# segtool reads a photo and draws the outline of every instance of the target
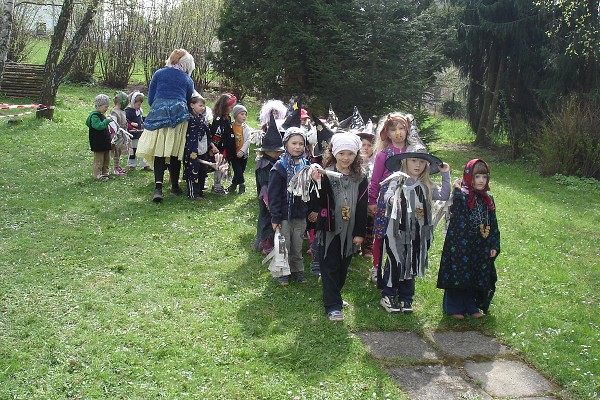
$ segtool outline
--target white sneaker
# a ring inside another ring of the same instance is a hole
[[[398,313],[402,311],[398,304],[395,301],[391,296],[383,296],[380,301],[380,305],[389,313]]]

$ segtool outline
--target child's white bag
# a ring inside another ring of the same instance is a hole
[[[268,268],[274,278],[278,278],[283,276],[287,276],[291,274],[290,268],[289,266],[287,249],[285,243],[285,237],[280,233],[278,228],[275,233],[273,250],[266,256],[262,263],[265,264],[270,260]]]

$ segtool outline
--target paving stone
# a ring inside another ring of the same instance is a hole
[[[373,356],[381,359],[406,358],[410,358],[418,360],[432,361],[441,359],[439,354],[419,336],[411,332],[361,332],[356,334],[367,347]]]
[[[476,331],[466,331],[462,332],[436,332],[431,334],[432,340],[438,345],[442,352],[454,357],[463,358],[470,358],[476,356],[484,356],[493,357],[504,354],[510,353],[509,349],[492,338],[484,335]]]
[[[483,389],[492,396],[501,398],[526,397],[524,396],[537,397],[548,395],[552,390],[552,384],[543,376],[522,362],[505,360],[498,360],[487,362],[474,362],[468,361],[464,363],[465,370],[470,377],[477,382],[481,382]]]
[[[491,400],[492,398],[479,388],[471,384],[464,379],[457,368],[448,366],[438,365],[431,365],[427,366],[422,365],[418,366],[411,366],[396,368],[390,370],[391,375],[402,389],[406,392],[411,400],[462,400],[466,399]]]

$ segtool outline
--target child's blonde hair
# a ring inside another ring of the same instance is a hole
[[[427,200],[430,205],[432,204],[432,191],[435,185],[431,179],[430,174],[430,170],[429,163],[427,161],[426,166],[417,179],[419,181],[428,188],[427,195]],[[408,173],[407,162],[407,158],[401,160],[401,171],[407,173]],[[417,156],[413,158],[418,158]]]
[[[387,129],[396,127],[401,124],[406,130],[406,135],[408,138],[409,129],[409,125],[405,115],[399,112],[394,112],[388,114],[380,120],[378,125],[375,144],[374,149],[374,153],[378,153],[380,151],[386,148],[392,142],[387,135]],[[406,138],[405,141],[406,144]]]

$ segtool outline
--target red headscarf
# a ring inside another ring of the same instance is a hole
[[[227,93],[228,97],[229,95],[229,100],[227,102],[227,106],[234,106],[236,104],[237,100],[236,96],[235,95],[231,93]]]
[[[490,167],[483,159],[471,159],[466,165],[464,169],[462,184],[462,191],[469,196],[468,197],[467,205],[471,209],[475,206],[476,196],[481,198],[483,202],[488,208],[491,211],[495,209],[492,199],[487,192],[489,191]],[[472,185],[473,181],[473,175],[474,167],[477,162],[480,162],[484,164],[487,170],[487,175],[484,190],[480,191],[474,189]]]

